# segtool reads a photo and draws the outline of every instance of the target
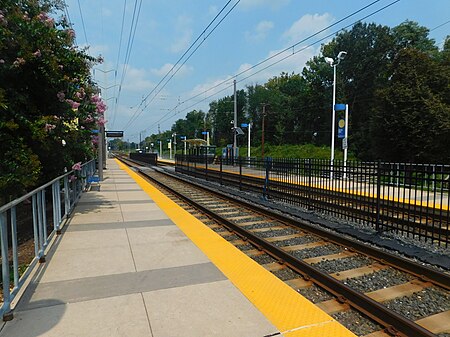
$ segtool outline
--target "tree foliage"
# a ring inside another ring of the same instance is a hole
[[[449,149],[450,133],[450,39],[446,40],[443,49],[439,50],[434,40],[429,38],[429,29],[411,21],[406,21],[393,28],[372,23],[357,23],[350,30],[341,32],[330,42],[322,46],[320,54],[308,61],[301,74],[283,73],[270,79],[266,83],[251,85],[238,93],[238,122],[252,122],[252,144],[259,146],[262,141],[263,106],[265,106],[264,127],[265,142],[275,145],[288,144],[305,144],[310,143],[321,146],[331,144],[333,68],[324,60],[324,56],[335,58],[340,51],[346,51],[348,56],[336,66],[337,77],[336,86],[336,102],[349,104],[349,144],[351,152],[361,160],[376,160],[450,163]],[[221,146],[231,142],[230,122],[233,118],[233,96],[227,96],[210,103],[206,126],[214,131],[216,145]],[[187,125],[179,120],[177,125]]]
[[[4,0],[0,12],[0,137],[4,151],[0,155],[0,189],[3,195],[15,195],[38,184],[49,180],[71,168],[74,163],[87,160],[93,157],[96,139],[90,131],[105,123],[103,115],[106,108],[90,78],[90,67],[97,61],[74,46],[75,32],[70,29],[64,17],[57,17],[60,9],[59,1],[41,0],[24,0],[20,1]]]

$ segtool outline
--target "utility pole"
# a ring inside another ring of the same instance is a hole
[[[266,103],[262,103],[263,110],[262,115],[262,138],[261,143],[262,153],[262,157],[264,160],[264,142],[265,134],[264,136],[265,128],[265,121],[266,111],[265,109],[267,104]]]
[[[160,148],[159,155],[162,159],[162,142],[160,128],[160,124],[158,124],[158,132],[159,138]]]
[[[237,150],[237,131],[236,133],[237,125],[237,99],[236,84],[236,80],[233,81],[234,87],[234,116],[233,135],[234,135],[233,140],[233,163],[236,156]]]
[[[248,124],[248,146],[247,157],[250,158],[251,153],[250,149],[251,151],[251,128],[252,124],[250,121]]]

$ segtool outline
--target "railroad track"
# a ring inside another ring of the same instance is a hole
[[[392,195],[388,198],[376,198],[367,191],[359,193],[354,187],[353,183],[347,180],[340,180],[336,185],[322,181],[310,176],[310,181],[297,182],[297,176],[281,171],[279,176],[276,171],[271,173],[269,181],[264,180],[264,171],[255,171],[251,174],[243,172],[229,172],[212,165],[207,166],[202,163],[191,163],[191,166],[182,164],[177,167],[177,171],[227,185],[232,185],[244,190],[262,193],[273,199],[326,213],[338,214],[341,218],[358,222],[362,224],[373,224],[379,232],[392,231],[412,236],[417,236],[432,239],[436,242],[444,245],[448,244],[449,230],[449,214],[448,210],[418,204],[402,195]],[[380,191],[375,192],[372,185],[372,193],[380,195]]]
[[[301,221],[273,212],[265,208],[240,200],[236,200],[211,189],[207,189],[203,187],[148,168],[141,168],[140,173],[158,185],[175,201],[200,219],[214,230],[299,292],[311,300],[359,336],[375,337],[390,336],[450,336],[450,275],[375,248]],[[129,161],[125,162],[130,165],[135,165]]]

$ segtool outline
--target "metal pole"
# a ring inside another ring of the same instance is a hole
[[[343,178],[345,179],[347,178],[346,169],[347,164],[348,146],[348,104],[346,104],[345,109],[345,133],[344,138],[346,143],[344,149],[344,173]]]
[[[263,108],[262,125],[262,138],[261,142],[262,152],[262,157],[264,160],[264,137],[265,121],[265,110],[266,104],[263,104]]]
[[[248,146],[247,157],[250,158],[251,154],[250,147],[251,149],[251,123],[248,123]]]
[[[103,133],[104,129],[102,125],[99,129],[99,133],[98,152],[98,170],[99,180],[102,181],[103,181],[103,138]]]
[[[236,84],[236,80],[233,81],[234,87],[234,122],[233,131],[234,135],[233,140],[233,164],[234,162],[234,158],[236,157],[237,147],[237,131],[236,133],[237,125],[237,99]]]
[[[336,68],[337,64],[336,64],[334,65],[333,66],[333,91],[332,112],[332,125],[331,146],[331,151],[330,172],[330,179],[333,179],[333,171],[334,157],[335,137],[335,109],[336,89]]]

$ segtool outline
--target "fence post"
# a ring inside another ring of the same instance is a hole
[[[8,243],[7,224],[6,213],[2,212],[0,215],[0,230],[1,244],[2,266],[2,271],[3,293],[3,307],[4,309],[3,320],[6,321],[12,320],[13,316],[10,306],[11,304],[10,281],[9,259],[8,256]]]
[[[223,185],[222,175],[223,173],[223,157],[220,157],[220,185]]]
[[[239,169],[239,189],[241,192],[242,188],[242,157],[238,157]]]
[[[263,199],[266,200],[267,200],[267,195],[269,184],[269,177],[271,162],[271,157],[265,157],[263,159],[265,166],[265,180],[263,188]]]
[[[208,180],[208,161],[207,152],[205,148],[205,178],[207,182]]]
[[[313,159],[306,159],[307,169],[308,177],[307,196],[307,209],[313,209],[312,204],[312,196],[311,198],[312,190],[312,163]]]
[[[380,222],[381,218],[380,209],[380,202],[381,196],[380,198],[381,190],[381,162],[382,161],[378,160],[377,165],[377,187],[376,206],[376,231],[379,232],[380,232],[380,226],[381,226]]]

